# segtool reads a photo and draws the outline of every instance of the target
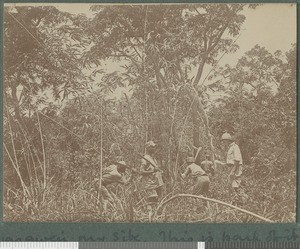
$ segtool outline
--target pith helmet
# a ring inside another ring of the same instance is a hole
[[[157,146],[156,145],[153,141],[148,141],[145,145],[146,148],[153,147]]]
[[[195,158],[193,157],[187,157],[186,162],[189,163],[194,163],[195,162]]]
[[[126,161],[118,161],[117,164],[121,166],[126,167],[127,166],[125,162]]]
[[[228,140],[233,141],[233,140],[232,136],[228,133],[227,132],[223,134],[221,138],[221,140]]]

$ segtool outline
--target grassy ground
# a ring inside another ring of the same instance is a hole
[[[4,209],[4,221],[37,222],[37,221],[72,222],[169,222],[200,222],[207,223],[230,222],[265,222],[259,219],[238,210],[214,202],[206,201],[190,197],[179,197],[162,206],[155,215],[150,216],[147,209],[143,191],[135,191],[134,185],[124,186],[117,185],[110,188],[115,197],[114,205],[109,205],[107,212],[103,211],[101,200],[91,178],[76,182],[70,182],[66,180],[59,184],[50,178],[45,188],[38,184],[28,187],[26,194],[20,190],[13,189],[5,184]],[[296,190],[295,175],[292,171],[282,175],[278,175],[278,177],[262,181],[252,176],[246,171],[244,177],[244,190],[248,197],[245,203],[235,203],[230,191],[228,179],[228,169],[221,167],[211,179],[210,193],[208,197],[232,204],[276,222],[295,222],[295,210]],[[164,200],[178,194],[191,194],[192,182],[180,180],[169,193],[165,193]],[[153,206],[154,213],[158,205]]]

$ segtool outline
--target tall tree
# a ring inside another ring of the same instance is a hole
[[[80,94],[87,86],[88,82],[79,63],[82,51],[89,41],[82,31],[83,29],[78,23],[87,21],[87,17],[60,12],[55,7],[45,6],[43,7],[4,7],[4,16],[4,103],[5,127],[8,131],[5,135],[4,142],[6,150],[6,165],[8,165],[6,173],[11,169],[15,169],[22,183],[26,177],[29,185],[33,176],[39,175],[41,163],[43,165],[44,181],[46,180],[46,161],[42,131],[39,126],[40,121],[36,111],[47,105],[47,97],[53,102],[58,99],[62,100],[70,94]]]
[[[146,93],[143,98],[152,91],[161,92],[155,96],[160,96],[160,101],[156,100],[160,105],[155,107],[158,112],[163,108],[167,117],[170,117],[169,128],[174,126],[174,116],[177,111],[175,107],[181,94],[188,96],[190,105],[187,109],[187,116],[192,116],[193,127],[193,145],[195,149],[201,145],[200,127],[204,125],[209,146],[213,152],[213,143],[209,128],[208,118],[201,100],[202,86],[201,79],[205,65],[215,66],[219,56],[225,52],[234,52],[238,46],[232,43],[238,35],[245,18],[241,11],[248,5],[242,4],[193,4],[183,5],[138,5],[116,6],[96,6],[92,7],[96,14],[88,31],[94,38],[94,45],[85,56],[87,62],[94,62],[109,58],[119,60],[128,60],[125,66],[126,76],[121,79],[134,85],[135,89],[142,88]],[[180,149],[180,138],[175,138],[177,150]],[[174,172],[177,172],[177,161]]]

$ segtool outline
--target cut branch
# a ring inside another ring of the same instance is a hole
[[[255,217],[259,219],[268,222],[273,223],[275,222],[271,220],[262,216],[249,211],[238,207],[233,205],[219,200],[206,197],[202,196],[193,195],[189,194],[178,194],[174,196],[159,204],[154,214],[153,213],[153,217],[157,215],[158,210],[165,205],[175,199],[182,197],[188,197],[193,198],[200,199],[216,203],[232,208],[244,213]]]

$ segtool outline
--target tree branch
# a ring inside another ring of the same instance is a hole
[[[128,39],[131,45],[131,46],[134,50],[140,59],[143,60],[142,56],[140,54],[137,50],[135,46],[132,42],[130,38]]]
[[[206,51],[203,55],[203,57],[198,68],[197,73],[195,79],[193,83],[193,86],[196,87],[200,80],[202,75],[203,71],[208,55],[208,54]]]
[[[201,78],[206,61],[208,57],[212,50],[216,47],[225,31],[227,28],[230,22],[231,21],[227,21],[226,23],[220,31],[216,38],[213,40],[212,41],[212,45],[209,45],[208,49],[203,53],[203,57],[199,66],[198,69],[196,77],[193,83],[193,85],[195,88],[198,84]]]
[[[122,51],[117,51],[120,53],[118,54],[111,54],[110,57],[114,57],[119,58],[124,57],[129,59],[133,64],[139,68],[141,68],[141,67],[138,61],[137,61],[129,55]]]
[[[159,67],[156,62],[155,58],[154,58],[150,55],[148,55],[151,60],[153,63],[155,73],[157,81],[159,88],[161,88],[162,82],[165,86],[167,85],[165,77],[163,76],[159,69]]]
[[[249,211],[238,207],[233,205],[219,200],[206,197],[202,196],[193,195],[189,194],[178,194],[160,203],[157,208],[153,215],[153,217],[157,215],[158,210],[163,206],[175,199],[181,197],[188,197],[193,198],[200,199],[216,203],[235,209],[239,211],[255,217],[259,219],[267,222],[274,223],[274,221]]]
[[[180,79],[182,83],[185,83],[185,79],[184,74],[180,65],[180,62],[178,61],[176,61],[176,66],[180,76]]]

